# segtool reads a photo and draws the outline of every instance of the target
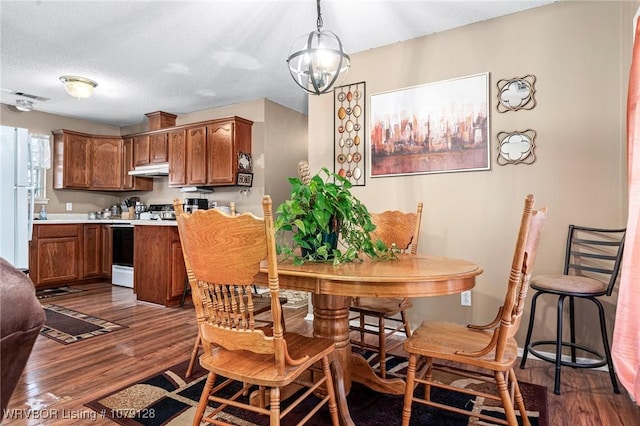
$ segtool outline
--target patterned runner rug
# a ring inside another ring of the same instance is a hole
[[[115,331],[126,328],[125,326],[56,305],[50,304],[42,304],[46,315],[46,322],[39,334],[63,344],[69,344],[74,343]]]
[[[116,423],[133,426],[146,425],[164,425],[179,426],[191,424],[206,375],[198,364],[190,379],[183,379],[189,362],[185,361],[170,368],[156,373],[139,382],[128,385],[115,392],[98,398],[84,405],[100,413],[104,413]],[[348,399],[350,413],[357,426],[392,426],[401,424],[403,396],[377,393],[358,383],[353,383]],[[411,425],[457,425],[488,424],[454,413],[414,404]],[[520,385],[532,425],[548,426],[546,391],[545,387],[521,382]],[[495,416],[504,418],[503,410],[489,402],[448,391],[440,391],[434,394],[434,400],[444,400],[470,410],[482,410]],[[225,416],[225,421],[242,426],[268,425],[270,420],[266,417],[231,408]],[[402,378],[406,369],[406,357],[390,357],[387,362],[388,371]],[[286,424],[293,424],[309,411],[304,405],[293,412],[286,418]],[[331,423],[326,407],[324,413],[311,420],[307,425],[324,426]],[[479,386],[465,380],[464,386]],[[443,376],[443,380],[451,379]]]
[[[58,296],[87,291],[82,289],[72,287],[64,286],[63,287],[59,287],[40,290],[36,291],[36,295],[38,299],[43,299]]]

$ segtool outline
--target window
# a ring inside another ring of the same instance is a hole
[[[34,202],[37,204],[45,204],[49,201],[46,197],[46,170],[51,167],[50,136],[48,135],[30,134],[30,146],[31,154],[29,157],[30,162],[29,167],[29,183],[34,186]]]

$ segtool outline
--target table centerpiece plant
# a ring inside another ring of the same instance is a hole
[[[299,178],[288,178],[291,188],[290,198],[277,207],[274,225],[277,233],[277,253],[293,259],[294,264],[301,264],[308,261],[317,262],[329,262],[335,265],[361,259],[361,253],[378,260],[395,258],[395,247],[388,247],[380,240],[372,241],[371,234],[376,228],[365,205],[351,193],[352,184],[346,179],[324,168],[317,174],[310,177],[307,161],[301,161],[298,166]]]

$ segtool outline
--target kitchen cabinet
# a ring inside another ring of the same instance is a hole
[[[105,191],[138,190],[153,190],[153,180],[146,178],[135,178],[128,175],[128,171],[132,169],[133,143],[130,139],[125,143],[122,138],[113,136],[98,136],[79,133],[66,130],[53,131],[54,137],[54,189],[79,189]]]
[[[208,156],[207,143],[207,126],[200,126],[193,128],[187,129],[186,159],[187,181],[186,183],[190,185],[205,185],[208,183],[207,176],[207,160]]]
[[[185,186],[189,185],[204,186],[231,186],[236,184],[239,152],[250,154],[252,139],[252,122],[238,117],[232,117],[200,123],[186,128],[186,141],[183,152],[179,152],[179,145],[170,145],[170,161],[169,186]],[[181,155],[179,160],[172,158],[177,154]]]
[[[29,261],[30,267],[30,277],[36,287],[44,288],[62,284],[68,284],[81,278],[82,274],[82,225],[74,224],[51,225],[41,224],[34,224],[32,241],[30,243],[30,257]]]
[[[135,166],[142,166],[160,163],[166,163],[168,160],[168,136],[167,132],[162,132],[158,133],[154,133],[141,135],[134,137],[134,150]]]
[[[136,190],[149,191],[153,190],[153,179],[128,175],[128,172],[134,169],[134,142],[133,138],[125,138],[123,141],[123,148],[122,177],[123,175],[122,184],[122,190]]]
[[[88,278],[102,275],[102,226],[99,224],[87,224],[83,226],[83,242],[82,246],[83,254],[82,258],[83,262],[82,274],[82,278]]]
[[[29,256],[30,272],[30,277],[36,288],[43,288],[92,282],[108,279],[111,275],[111,226],[98,223],[84,224],[57,224],[35,223],[34,227]]]
[[[90,168],[92,170],[90,187],[94,189],[115,190],[122,190],[123,182],[123,142],[121,138],[115,138],[97,137],[89,141],[91,157]]]
[[[110,225],[101,225],[101,242],[102,248],[101,265],[101,275],[105,277],[111,277],[112,273],[112,230]]]
[[[91,152],[90,135],[69,132],[57,131],[54,134],[54,154],[53,189],[60,189],[69,188],[86,189],[90,187],[91,179]]]
[[[177,226],[154,226],[144,225],[134,227],[134,291],[138,300],[169,306],[177,306],[180,301],[186,278],[186,273]]]
[[[186,131],[184,129],[168,132],[168,151],[169,169],[168,186],[177,186],[186,185],[187,180],[186,157],[187,148],[186,147]]]

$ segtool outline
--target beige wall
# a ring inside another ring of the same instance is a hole
[[[570,223],[607,227],[625,226],[626,220],[626,165],[624,114],[632,35],[632,17],[639,2],[573,2],[562,2],[353,55],[347,83],[366,81],[367,103],[372,94],[484,72],[490,72],[491,171],[486,171],[375,178],[367,177],[366,187],[356,187],[354,192],[373,212],[388,209],[414,210],[418,200],[425,202],[419,252],[463,258],[477,263],[485,269],[472,293],[472,307],[460,307],[460,295],[416,300],[410,316],[414,328],[424,319],[438,318],[466,322],[484,323],[492,320],[503,298],[524,197],[529,193],[535,193],[538,207],[548,206],[549,214],[538,257],[536,273],[561,272],[566,231]],[[309,158],[312,171],[333,164],[333,98],[329,96],[309,97]],[[537,107],[530,111],[499,113],[495,110],[496,86],[498,79],[535,74]],[[501,131],[525,130],[530,128],[537,132],[534,164],[501,166],[496,163],[496,134]],[[546,318],[546,332],[555,330],[555,304],[541,302],[538,309],[540,319]],[[592,329],[594,312],[579,310],[579,329]],[[607,300],[606,305],[612,326],[615,300]],[[520,345],[524,340],[524,326],[519,335]],[[593,341],[598,333],[586,330]],[[523,325],[528,324],[528,311]]]
[[[254,174],[253,187],[248,195],[241,194],[238,187],[216,188],[212,194],[184,194],[177,189],[168,187],[168,178],[154,179],[154,191],[144,192],[105,192],[66,190],[52,190],[52,168],[47,173],[47,195],[49,202],[46,209],[50,213],[64,213],[67,202],[74,204],[71,213],[84,213],[109,207],[123,197],[138,196],[143,203],[171,203],[174,198],[203,197],[218,201],[222,206],[234,201],[239,212],[249,211],[262,216],[261,198],[266,193],[271,194],[275,207],[289,196],[289,187],[285,177],[297,175],[296,165],[299,160],[307,157],[307,116],[265,99],[259,99],[253,101],[179,115],[176,120],[177,125],[193,123],[232,116],[239,116],[255,122],[252,128],[252,147]],[[50,134],[53,130],[64,129],[103,135],[122,135],[145,131],[148,129],[146,117],[142,117],[139,124],[121,128],[35,111],[26,113],[17,111],[11,106],[0,104],[0,124],[28,128],[31,133]]]
[[[31,133],[48,134],[55,130],[64,129],[94,134],[109,135],[121,135],[118,127],[110,126],[37,111],[25,112],[19,112],[12,106],[0,103],[0,124],[8,126],[27,128]],[[120,196],[111,192],[92,192],[73,190],[52,190],[53,174],[53,167],[47,171],[46,181],[47,187],[46,195],[49,199],[46,210],[51,213],[61,213],[65,212],[66,203],[72,203],[73,209],[70,213],[84,213],[106,208],[118,202]],[[40,211],[37,205],[35,211]]]

